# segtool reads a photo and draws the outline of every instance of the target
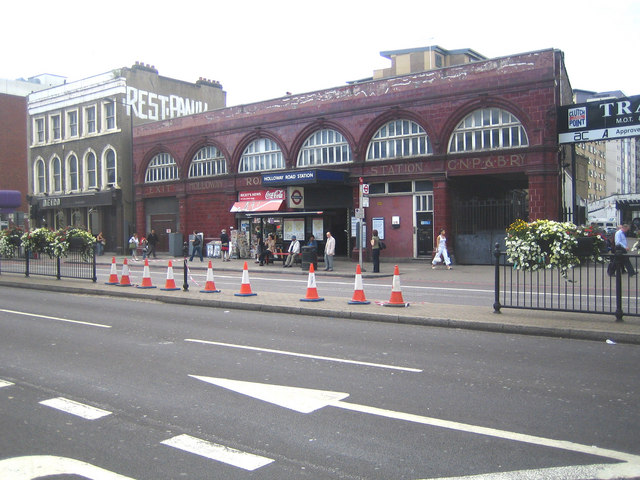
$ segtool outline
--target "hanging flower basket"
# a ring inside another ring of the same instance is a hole
[[[52,259],[55,255],[53,247],[53,238],[54,232],[46,228],[38,228],[24,233],[21,239],[21,244],[24,249],[34,254],[48,254]]]
[[[7,258],[11,258],[18,255],[21,244],[21,239],[23,234],[23,230],[17,227],[14,227],[0,231],[0,256]]]
[[[529,223],[519,219],[513,222],[507,230],[506,244],[508,262],[513,263],[514,268],[529,271],[533,271],[543,268],[558,268],[561,274],[566,278],[568,270],[588,260],[599,261],[603,260],[600,253],[605,241],[600,237],[587,229],[582,229],[569,222],[561,222],[546,220],[539,220]]]

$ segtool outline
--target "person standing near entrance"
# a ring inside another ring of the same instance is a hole
[[[159,240],[158,235],[156,234],[154,229],[151,229],[151,234],[150,232],[147,236],[147,241],[149,249],[148,256],[150,259],[152,254],[154,259],[156,258],[156,246]]]
[[[380,241],[378,232],[377,228],[372,231],[372,237],[370,241],[372,251],[373,273],[379,273],[380,246]]]
[[[199,256],[201,263],[203,260],[202,245],[202,241],[196,231],[194,229],[193,233],[194,237],[192,241],[192,253],[190,258],[189,261],[192,261],[195,255],[197,254]]]
[[[436,254],[433,259],[432,264],[432,269],[436,269],[436,264],[442,262],[443,257],[447,269],[451,271],[451,261],[449,257],[447,248],[446,243],[447,239],[445,233],[445,229],[441,229],[437,238]]]
[[[333,262],[335,254],[335,238],[331,236],[331,232],[327,232],[326,235],[327,239],[326,241],[324,254],[325,264],[326,268],[323,270],[328,271],[333,271]]]
[[[132,260],[137,261],[138,259],[136,255],[137,250],[139,245],[139,241],[137,233],[133,233],[132,237],[130,237],[128,246],[131,253],[131,256]]]
[[[221,232],[220,238],[221,242],[221,251],[222,261],[230,261],[229,244],[230,240],[228,234],[226,233],[226,229],[222,229]]]

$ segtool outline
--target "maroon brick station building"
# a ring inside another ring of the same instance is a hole
[[[503,240],[505,228],[515,219],[559,219],[561,207],[561,169],[556,127],[557,107],[571,103],[572,93],[561,50],[547,49],[380,79],[355,82],[334,88],[243,105],[137,126],[134,131],[134,180],[137,232],[180,232],[185,240],[192,231],[202,232],[207,240],[218,238],[222,228],[245,232],[249,243],[254,243],[257,234],[274,233],[285,250],[293,234],[299,239],[315,235],[322,255],[326,231],[331,231],[337,242],[337,256],[357,258],[356,217],[363,215],[366,241],[376,228],[388,245],[381,258],[430,260],[438,230],[445,228],[456,260],[461,263],[491,263],[492,244]],[[360,182],[369,186],[362,211],[360,203]]]

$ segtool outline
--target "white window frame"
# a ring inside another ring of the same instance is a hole
[[[97,133],[97,123],[96,106],[92,105],[84,108],[83,116],[84,120],[84,130],[83,135],[93,135]]]
[[[115,101],[105,101],[102,105],[102,115],[103,119],[102,121],[103,131],[111,131],[117,129],[116,106]],[[112,112],[109,111],[112,107]]]
[[[117,187],[118,183],[117,178],[118,180],[117,158],[116,151],[111,147],[109,147],[104,150],[103,157],[103,161],[101,162],[103,167],[102,172],[103,170],[102,180],[104,187]],[[113,154],[111,159],[110,154]]]
[[[507,110],[495,107],[489,107],[476,110],[467,115],[458,125],[451,135],[449,142],[448,153],[455,153],[497,150],[527,147],[529,143],[527,134],[522,124],[518,118]]]
[[[405,119],[396,119],[388,122],[379,128],[370,141],[367,150],[366,161],[376,161],[403,158],[420,157],[433,154],[431,143],[429,137],[423,127],[411,120]]]
[[[79,118],[79,114],[77,109],[75,110],[70,110],[66,112],[66,138],[75,138],[79,136],[79,123],[78,125]]]
[[[333,129],[321,129],[309,135],[303,144],[299,152],[297,162],[297,167],[306,167],[316,165],[327,165],[352,162],[352,157],[350,145],[341,133]]]
[[[50,191],[54,193],[62,193],[64,190],[64,185],[63,162],[59,157],[55,156],[50,161],[51,180]],[[57,165],[58,169],[55,169]]]
[[[49,116],[50,126],[50,136],[51,134],[50,141],[53,142],[58,142],[62,140],[62,131],[61,114],[54,114]]]
[[[100,174],[98,158],[94,151],[90,150],[85,155],[83,160],[84,168],[84,184],[86,187],[86,189],[95,188],[100,188]],[[93,166],[91,169],[90,161],[90,157],[93,157]],[[93,174],[93,180],[90,178]]]
[[[47,192],[47,172],[46,165],[43,158],[40,157],[35,160],[34,166],[34,192],[37,194],[42,194]]]
[[[34,118],[33,133],[33,144],[44,144],[46,141],[46,136],[45,117],[38,117]]]
[[[189,178],[206,177],[224,175],[227,173],[226,166],[226,159],[216,146],[204,146],[193,156],[190,166],[188,176]]]
[[[252,142],[246,147],[241,157],[239,164],[239,173],[258,172],[262,171],[283,169],[285,167],[282,152],[277,143],[269,138],[263,137]]]
[[[65,178],[65,182],[68,188],[67,191],[72,192],[76,192],[82,190],[81,185],[80,178],[81,180],[80,169],[80,163],[76,154],[72,152],[67,156],[65,164],[66,164],[65,172],[66,172]]]
[[[145,183],[156,183],[175,180],[179,179],[179,168],[174,158],[169,153],[163,152],[154,156],[147,167],[145,174]]]

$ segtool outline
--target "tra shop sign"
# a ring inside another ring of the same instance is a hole
[[[559,107],[558,114],[558,143],[575,143],[591,141],[600,141],[615,138],[631,137],[640,135],[640,96],[633,96],[614,99],[606,99],[580,104]]]
[[[277,189],[275,190],[269,190],[247,191],[239,192],[238,197],[238,201],[242,202],[243,201],[270,200],[286,200],[286,195],[285,190],[281,189]]]

